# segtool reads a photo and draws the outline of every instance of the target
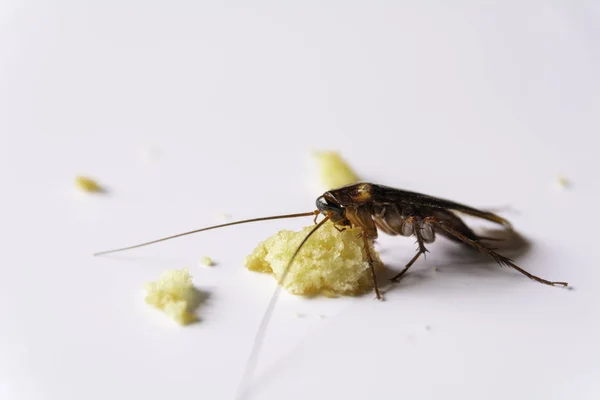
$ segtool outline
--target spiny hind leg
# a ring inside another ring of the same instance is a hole
[[[529,278],[541,283],[552,286],[568,286],[567,282],[556,282],[547,280],[534,275],[516,265],[512,260],[497,253],[493,250],[483,245],[478,241],[470,238],[464,235],[460,232],[452,227],[448,226],[444,221],[436,221],[433,221],[433,223],[447,233],[464,243],[471,246],[479,251],[484,252],[491,256],[498,264],[511,267]]]
[[[424,252],[420,250],[418,250],[416,255],[412,258],[402,271],[390,279],[391,281],[395,282],[399,282],[404,275],[408,270]]]
[[[426,252],[428,252],[424,244],[424,239],[421,230],[422,228],[419,227],[418,224],[414,223],[414,234],[417,239],[418,248],[417,253],[408,263],[401,272],[394,276],[390,280],[394,282],[399,282],[404,275],[417,260],[421,255],[425,255]],[[424,219],[424,223],[429,223],[428,219]]]
[[[504,241],[505,239],[501,238],[487,237],[478,235],[468,226],[465,223],[459,216],[449,211],[441,210],[437,211],[435,216],[428,217],[431,224],[435,225],[436,221],[442,223],[458,232],[463,236],[474,241],[479,241],[483,240],[488,241],[496,241],[494,242]],[[470,246],[469,244],[459,239],[454,235],[450,234],[442,229],[439,233],[449,239],[456,242]]]
[[[379,291],[373,258],[370,249],[369,240],[365,231],[363,231],[361,236],[363,240],[365,252],[366,253],[369,265],[375,293],[378,300],[382,300],[383,299]]]

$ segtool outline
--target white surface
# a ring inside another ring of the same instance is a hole
[[[120,0],[93,2],[59,1],[52,5],[4,0],[0,14],[0,158],[2,249],[0,288],[0,398],[5,399],[153,399],[176,398],[232,399],[259,321],[274,286],[273,279],[246,271],[242,261],[258,241],[284,227],[300,228],[310,219],[255,224],[198,235],[113,257],[93,258],[91,252],[217,223],[219,211],[241,218],[312,210],[316,193],[310,188],[310,152],[315,149],[337,149],[369,180],[440,196],[482,207],[510,206],[518,211],[504,214],[533,245],[515,261],[533,273],[573,284],[572,291],[539,285],[508,269],[471,260],[454,245],[439,239],[401,284],[386,291],[386,302],[373,302],[372,297],[307,300],[285,294],[276,309],[249,399],[479,398],[498,399],[600,398],[600,362],[598,309],[600,276],[597,251],[599,184],[596,176],[600,102],[598,9],[581,2],[568,6],[449,7],[369,2],[369,7],[339,3],[274,6],[257,2],[251,6]],[[182,329],[143,303],[142,284],[166,269],[190,266],[197,286],[210,295],[197,325]],[[383,238],[383,258],[398,271],[415,251],[411,239]],[[108,196],[87,196],[76,192],[71,181],[77,173],[97,178],[111,190]],[[202,255],[211,255],[219,265],[211,269],[196,265]],[[559,174],[574,182],[567,191],[554,188]],[[148,148],[156,148],[157,155],[147,160]]]

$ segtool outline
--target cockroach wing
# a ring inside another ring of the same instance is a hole
[[[402,190],[380,185],[373,185],[372,196],[374,202],[404,204],[408,204],[416,206],[424,206],[432,208],[445,209],[462,213],[487,220],[504,226],[508,228],[512,227],[509,221],[493,213],[484,211],[462,204],[448,200],[435,197],[419,193]]]
[[[411,205],[417,207],[425,207],[455,211],[483,219],[511,228],[510,222],[498,215],[448,200],[410,191],[402,190],[382,185],[361,182],[349,185],[328,192],[343,206],[351,206],[368,203],[383,205],[387,204],[402,205]]]

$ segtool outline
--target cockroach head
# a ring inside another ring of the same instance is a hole
[[[329,217],[331,221],[335,223],[344,221],[346,220],[344,208],[338,203],[335,200],[332,196],[327,193],[317,198],[316,205],[321,214]]]

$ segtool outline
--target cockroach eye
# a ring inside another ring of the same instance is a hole
[[[321,214],[328,216],[335,222],[343,218],[344,216],[344,209],[339,205],[335,203],[328,201],[324,196],[320,196],[316,201],[316,205]]]

